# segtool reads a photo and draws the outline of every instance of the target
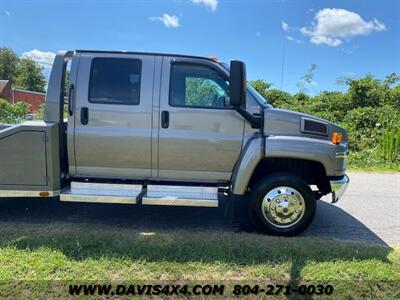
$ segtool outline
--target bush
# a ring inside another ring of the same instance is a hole
[[[14,104],[12,104],[7,101],[3,99],[0,99],[0,122],[9,124],[18,123],[24,121],[26,115],[29,111],[30,106],[28,103],[24,102],[18,102]]]
[[[351,151],[360,151],[368,148],[372,148],[376,146],[379,142],[382,132],[381,125],[381,121],[383,117],[381,112],[371,107],[361,107],[350,111],[347,113],[341,125],[347,129],[349,138],[349,144]]]
[[[361,167],[374,166],[400,170],[400,148],[398,135],[400,131],[400,84],[394,86],[400,77],[394,73],[389,75],[383,80],[376,79],[371,74],[359,79],[345,79],[341,81],[349,87],[347,92],[332,91],[334,92],[325,91],[315,96],[309,96],[302,91],[294,95],[274,88],[270,89],[270,84],[265,83],[261,80],[251,81],[252,86],[273,106],[305,113],[331,121],[347,129],[351,154],[348,161],[350,165]]]

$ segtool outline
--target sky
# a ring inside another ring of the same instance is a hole
[[[0,0],[0,47],[11,47],[19,56],[32,58],[49,70],[55,52],[66,49],[70,50],[79,49],[142,51],[214,56],[226,63],[235,58],[246,62],[248,80],[262,79],[273,84],[273,86],[294,93],[302,87],[312,94],[327,90],[345,90],[344,86],[338,85],[337,79],[343,77],[356,78],[371,73],[380,79],[393,72],[400,73],[400,0],[361,1],[248,0],[99,0],[95,1],[59,0],[36,1],[20,0]],[[313,80],[309,82],[302,80],[312,64],[316,64]]]

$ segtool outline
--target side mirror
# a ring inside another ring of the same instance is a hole
[[[230,104],[234,107],[244,107],[246,99],[246,75],[245,64],[240,61],[233,60],[230,64],[230,78],[229,82],[230,96]]]

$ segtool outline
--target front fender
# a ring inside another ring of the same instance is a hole
[[[308,160],[321,163],[325,170],[327,176],[344,176],[346,168],[344,161],[343,153],[347,153],[347,148],[346,144],[333,145],[329,140],[316,139],[302,136],[269,136],[264,138],[259,136],[255,136],[248,141],[241,154],[236,165],[233,173],[231,190],[233,194],[240,195],[245,194],[251,177],[259,162],[264,158],[287,158]]]
[[[248,141],[242,151],[242,152],[234,169],[233,175],[231,180],[232,184],[231,190],[233,194],[239,195],[243,195],[246,191],[251,177],[254,171],[258,164],[264,157],[264,149],[265,143],[263,137],[256,135],[249,139]]]
[[[301,159],[319,162],[323,165],[327,176],[340,176],[344,174],[345,170],[344,157],[339,157],[336,155],[347,151],[347,146],[344,144],[334,145],[328,140],[318,139],[301,136],[270,136],[265,138],[265,157],[270,158],[288,158]]]

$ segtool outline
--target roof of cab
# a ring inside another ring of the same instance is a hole
[[[76,53],[91,53],[118,54],[132,54],[141,55],[162,56],[167,56],[178,57],[191,58],[207,60],[216,62],[212,58],[201,56],[188,55],[176,54],[166,53],[146,52],[125,51],[116,51],[96,50],[75,50]]]

